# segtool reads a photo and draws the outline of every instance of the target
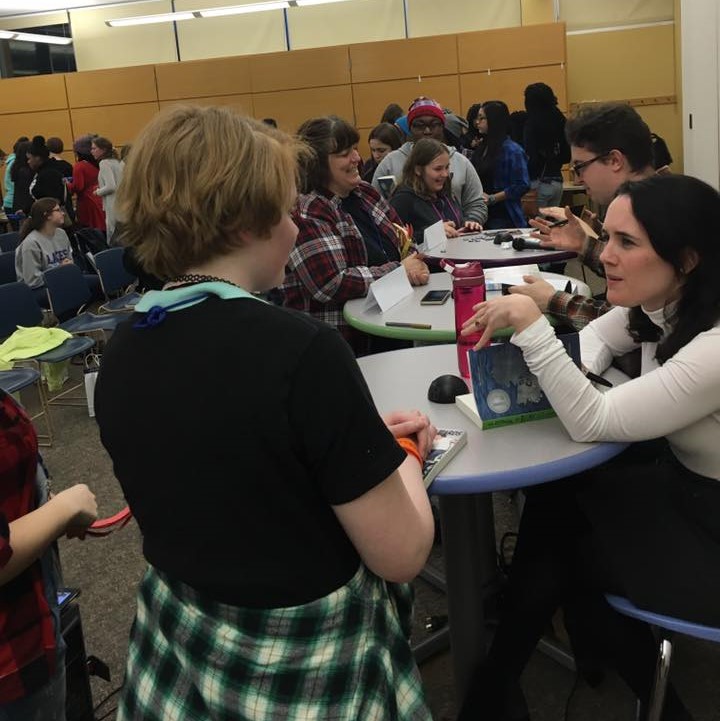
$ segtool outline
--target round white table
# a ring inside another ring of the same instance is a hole
[[[343,314],[349,325],[368,334],[382,337],[430,343],[454,343],[456,339],[454,312],[454,305],[452,297],[442,305],[420,305],[420,299],[430,290],[451,290],[452,280],[449,273],[432,273],[428,285],[414,287],[412,293],[385,312],[366,298],[353,299],[345,303]],[[575,293],[589,297],[591,295],[590,288],[582,281],[564,275],[541,272],[542,277],[549,280],[559,281],[563,287],[568,281],[573,285]],[[388,322],[410,324],[410,327],[386,326]],[[432,327],[426,328],[412,327],[413,323]],[[495,291],[488,290],[488,297],[492,297]],[[498,336],[504,335],[499,331]]]
[[[531,263],[546,263],[570,260],[576,256],[575,252],[563,251],[553,251],[544,249],[536,250],[515,250],[511,247],[493,244],[498,232],[509,232],[515,237],[528,238],[533,229],[526,229],[508,229],[504,231],[495,230],[464,235],[456,238],[449,238],[439,245],[423,251],[428,258],[445,259],[456,261],[480,261],[485,268],[493,267],[519,265]]]
[[[557,418],[517,424],[483,431],[451,404],[436,404],[427,400],[427,389],[433,379],[442,374],[457,374],[456,351],[454,345],[437,345],[407,349],[363,357],[358,362],[380,413],[398,409],[418,409],[428,414],[436,426],[465,429],[468,434],[468,443],[431,484],[429,492],[439,496],[447,588],[450,636],[458,698],[462,699],[476,665],[484,659],[488,640],[483,613],[483,601],[497,576],[493,511],[490,492],[538,484],[566,477],[601,464],[619,454],[628,444],[618,443],[578,443],[573,441]],[[611,368],[605,376],[615,384],[625,381],[625,375]]]

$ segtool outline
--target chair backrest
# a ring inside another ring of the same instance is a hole
[[[12,283],[17,281],[17,278],[15,268],[15,251],[0,252],[0,284]]]
[[[43,274],[49,297],[52,311],[58,317],[63,316],[70,312],[76,312],[90,300],[92,296],[91,292],[80,268],[72,262],[47,270]]]
[[[125,249],[121,247],[116,247],[94,254],[94,263],[101,281],[102,287],[105,294],[108,298],[113,295],[123,291],[138,279],[130,274],[124,267],[123,260]]]
[[[21,241],[19,232],[13,231],[1,234],[0,235],[0,251],[3,252],[13,251],[17,248]]]
[[[108,248],[104,233],[99,230],[91,228],[81,228],[76,230],[70,235],[70,239],[76,264],[86,272],[93,273],[95,270],[94,264],[88,263],[87,253],[94,254],[99,252]]]
[[[21,281],[0,285],[0,338],[4,339],[13,333],[18,326],[31,327],[41,324],[43,317],[43,313],[36,300],[30,287]]]

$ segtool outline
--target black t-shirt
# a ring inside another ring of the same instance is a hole
[[[269,608],[302,604],[326,595],[343,584],[356,572],[360,558],[330,507],[356,499],[390,475],[406,457],[379,417],[352,353],[338,332],[304,314],[248,299],[223,300],[212,296],[200,304],[170,313],[160,325],[140,330],[132,326],[141,314],[120,325],[107,346],[97,384],[95,403],[102,441],[112,457],[114,470],[144,536],[144,553],[150,564],[219,601],[240,606]]]

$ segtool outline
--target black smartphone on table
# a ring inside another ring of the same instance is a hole
[[[430,290],[420,300],[420,305],[441,305],[445,303],[451,295],[451,290]]]

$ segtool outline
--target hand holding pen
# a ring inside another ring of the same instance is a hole
[[[558,250],[565,250],[578,253],[582,251],[586,240],[587,234],[580,221],[570,210],[568,205],[563,210],[563,215],[547,214],[545,218],[538,217],[529,221],[531,226],[536,230],[530,236],[538,239],[543,246],[551,247]],[[541,209],[541,212],[549,211],[552,209]]]

